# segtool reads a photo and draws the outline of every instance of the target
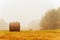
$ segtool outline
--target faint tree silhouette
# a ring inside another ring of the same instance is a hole
[[[47,14],[42,18],[40,25],[40,26],[44,28],[41,29],[45,30],[44,29],[48,30],[46,29],[60,29],[60,8],[56,9],[53,9],[45,13]]]
[[[9,28],[7,23],[4,19],[0,19],[0,30],[8,30],[8,28]]]

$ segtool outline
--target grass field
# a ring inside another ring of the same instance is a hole
[[[60,40],[60,31],[58,30],[42,30],[30,31],[25,31],[15,32],[11,32],[3,30],[1,31],[0,32],[0,40]]]

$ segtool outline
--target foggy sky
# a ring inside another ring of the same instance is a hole
[[[46,11],[50,9],[59,7],[60,5],[60,0],[0,0],[0,18],[4,19],[7,23],[11,22],[12,21],[19,21],[20,22],[22,27],[20,28],[22,29],[26,29],[27,28],[28,30],[28,25],[32,20],[36,20],[39,19],[40,20]]]

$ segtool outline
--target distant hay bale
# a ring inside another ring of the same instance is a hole
[[[29,23],[28,28],[29,26],[29,30],[40,30],[41,29],[40,24],[40,19],[36,20],[33,20],[33,21]]]

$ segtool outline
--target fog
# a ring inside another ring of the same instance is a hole
[[[8,22],[15,21],[19,21],[21,23],[21,27],[22,31],[24,29],[29,29],[28,24],[29,26],[30,22],[32,22],[34,20],[41,20],[42,16],[44,16],[45,12],[48,10],[59,7],[60,5],[60,0],[0,0],[0,19],[4,19],[8,25],[10,23]],[[6,25],[4,28],[2,28],[0,26],[0,29],[4,29],[5,27],[5,29],[9,29],[8,28]],[[36,28],[38,29],[40,27],[35,26],[37,27],[33,27]],[[1,22],[0,24],[1,26]],[[37,22],[37,24],[38,24],[38,23]],[[32,27],[32,29],[33,29],[33,28]]]

